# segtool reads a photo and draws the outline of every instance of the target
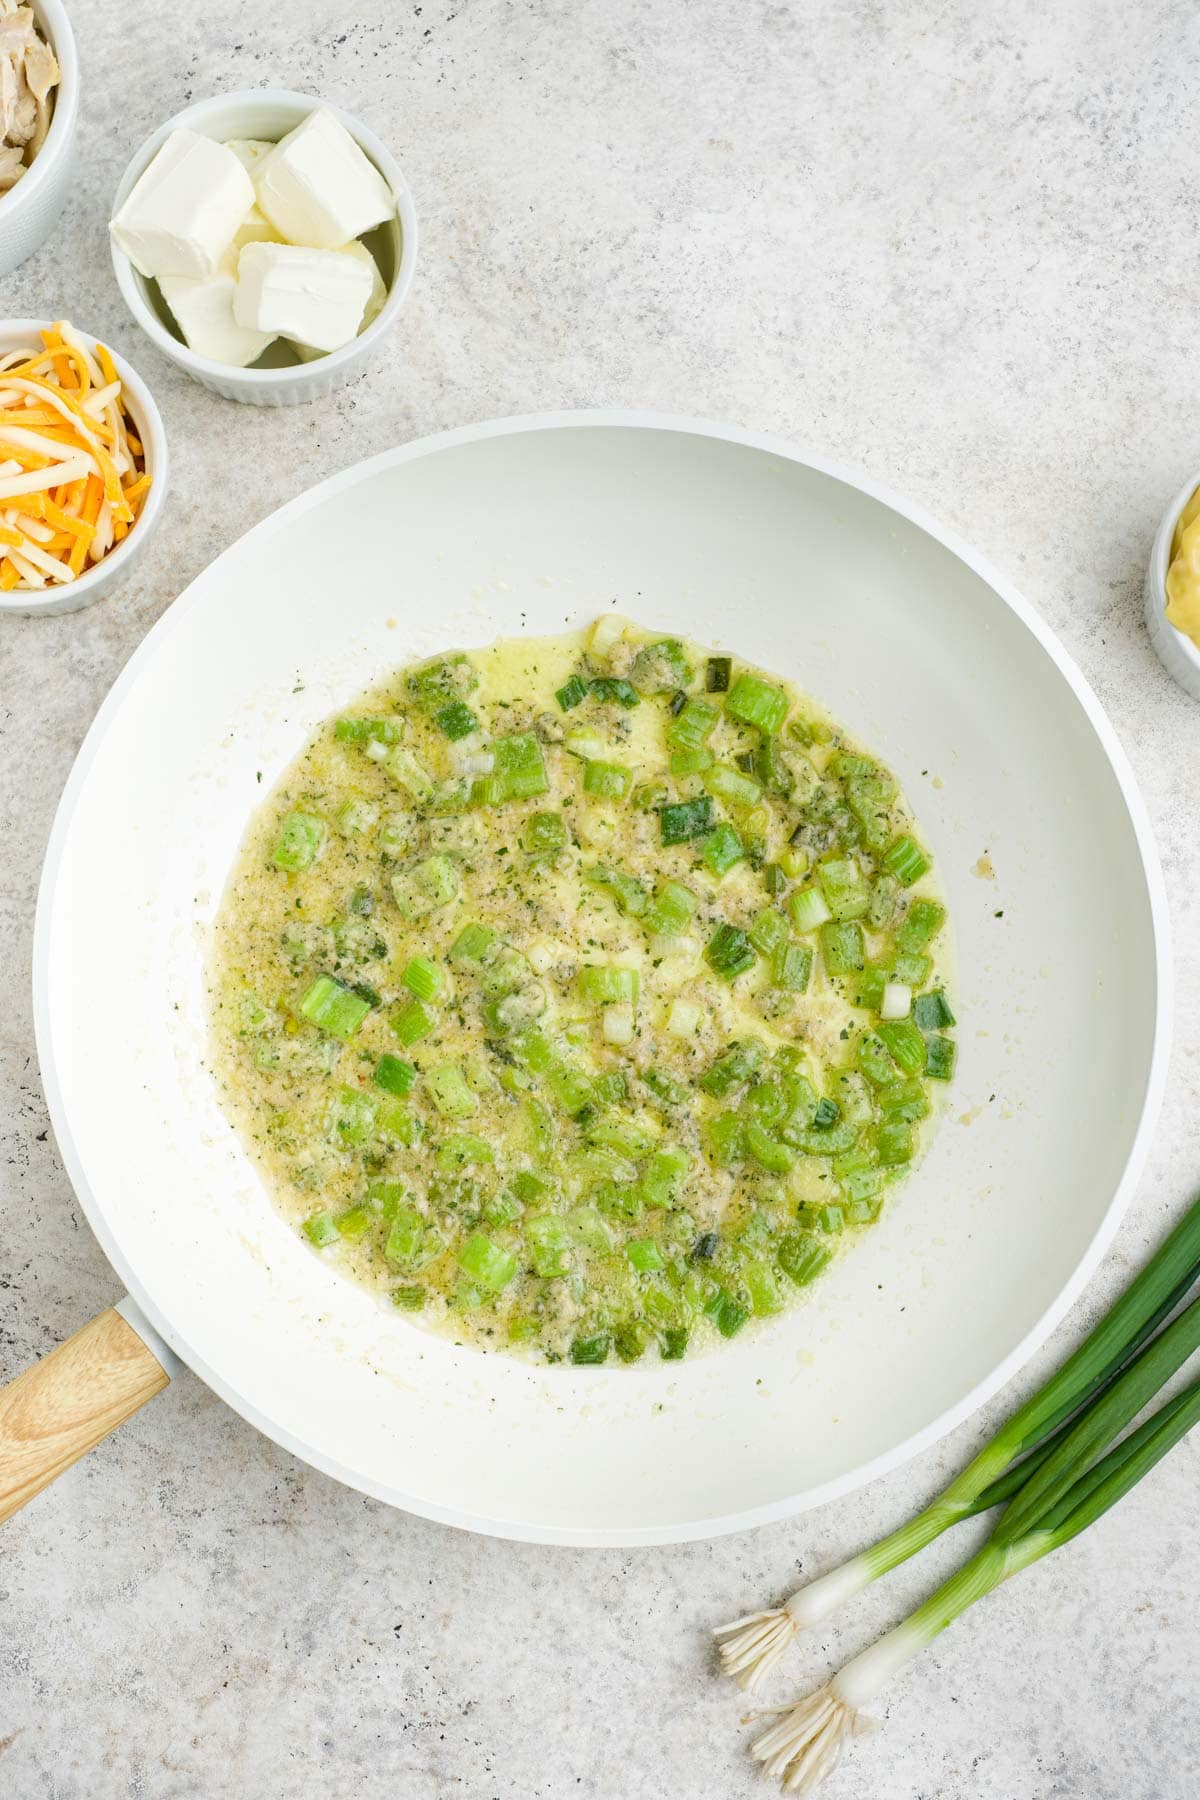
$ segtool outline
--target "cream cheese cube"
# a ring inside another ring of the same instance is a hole
[[[272,140],[244,139],[235,139],[225,141],[225,148],[229,149],[252,175],[256,167],[276,146]]]
[[[349,256],[369,266],[372,278],[371,291],[358,328],[358,335],[378,316],[387,298],[387,289],[374,257],[364,244],[355,240],[339,248],[337,254]],[[309,361],[325,353],[310,345],[293,340],[293,347],[301,361]]]
[[[280,235],[255,203],[250,209],[232,240],[235,254],[249,242],[280,242]],[[236,139],[226,141],[225,147],[233,153],[252,176],[256,166],[276,147],[270,140]]]
[[[112,237],[144,277],[182,276],[201,281],[215,274],[222,258],[255,201],[253,185],[244,165],[225,145],[182,127],[170,134],[109,225]]]
[[[236,257],[230,252],[215,275],[203,280],[174,276],[160,277],[159,287],[189,347],[199,355],[228,366],[245,367],[254,362],[274,340],[275,335],[248,329],[238,324],[234,316],[233,303],[237,285]]]
[[[372,290],[372,271],[362,260],[333,251],[259,242],[248,245],[239,252],[237,286],[233,303],[234,318],[244,329],[289,337],[324,352],[335,350],[356,336]]]
[[[254,242],[281,242],[279,234],[261,212],[257,205],[253,205],[233,238],[232,247],[235,256],[246,244]]]
[[[312,113],[254,166],[254,181],[258,206],[284,239],[293,245],[334,250],[396,214],[396,201],[385,180],[329,109],[321,108]]]

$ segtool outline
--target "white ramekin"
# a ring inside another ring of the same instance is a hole
[[[114,216],[170,132],[183,126],[218,140],[259,138],[278,141],[318,107],[327,106],[348,130],[385,179],[396,198],[396,218],[376,229],[386,235],[393,265],[387,298],[377,318],[348,345],[313,360],[276,367],[233,368],[196,354],[182,340],[155,283],[142,276],[114,242],[111,255],[118,283],[133,317],[159,350],[200,383],[227,399],[257,405],[280,406],[317,400],[360,373],[397,317],[411,284],[417,252],[417,219],[413,200],[398,164],[378,138],[354,117],[318,98],[284,90],[260,89],[199,101],[168,120],[146,141],[127,167],[113,201]]]
[[[59,64],[61,79],[55,93],[54,107],[48,132],[40,152],[16,186],[0,197],[0,277],[10,273],[39,248],[58,222],[75,169],[75,146],[79,96],[79,68],[72,29],[61,0],[32,0],[34,15]]]
[[[1166,617],[1167,600],[1165,582],[1171,558],[1171,546],[1176,524],[1187,502],[1200,485],[1200,474],[1192,476],[1176,496],[1164,515],[1155,538],[1145,581],[1145,620],[1153,647],[1166,669],[1191,697],[1200,701],[1200,651],[1191,639],[1175,628]]]
[[[147,387],[127,361],[109,346],[145,456],[145,467],[152,477],[152,484],[137,519],[125,538],[99,563],[83,572],[74,582],[41,590],[0,592],[0,613],[32,616],[77,611],[102,597],[122,580],[142,554],[159,520],[169,478],[167,441],[160,413]],[[0,325],[0,354],[26,344],[36,345],[50,320],[1,320]],[[97,338],[72,320],[79,335],[92,345]]]

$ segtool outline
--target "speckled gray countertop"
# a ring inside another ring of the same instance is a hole
[[[117,1283],[75,1205],[49,1136],[33,1047],[28,972],[36,881],[54,806],[80,739],[108,687],[153,620],[216,553],[300,488],[396,442],[489,415],[615,403],[710,415],[795,437],[908,492],[973,541],[1051,621],[1097,690],[1131,755],[1160,838],[1178,946],[1178,1026],[1169,1095],[1147,1176],[1104,1272],[1014,1393],[1072,1344],[1200,1179],[1200,716],[1154,661],[1138,616],[1142,570],[1159,511],[1199,461],[1196,123],[1200,110],[1200,22],[1190,4],[1019,0],[1006,7],[843,0],[729,6],[720,0],[430,0],[355,4],[74,0],[83,73],[82,175],[57,235],[0,290],[0,315],[69,315],[130,355],[156,392],[173,446],[173,488],[155,545],[126,588],[88,613],[0,627],[0,1379],[47,1350],[118,1295]],[[4,1529],[0,1565],[0,1793],[8,1800],[300,1800],[706,1800],[764,1793],[743,1754],[739,1696],[714,1678],[706,1628],[785,1592],[798,1571],[824,1568],[909,1512],[981,1438],[988,1416],[852,1501],[751,1535],[671,1550],[563,1553],[476,1539],[388,1511],[297,1464],[187,1376]],[[424,241],[414,291],[376,376],[318,408],[279,413],[234,408],[189,383],[137,336],[109,273],[107,202],[128,156],[155,124],[191,98],[258,83],[314,89],[362,114],[397,152],[417,198]],[[856,1746],[830,1800],[1184,1800],[1200,1791],[1198,1443],[1186,1445],[1099,1527],[956,1626],[891,1693],[886,1733]],[[899,1576],[789,1662],[797,1688],[824,1675],[925,1590],[926,1568]]]

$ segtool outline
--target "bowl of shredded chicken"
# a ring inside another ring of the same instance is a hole
[[[48,135],[61,76],[60,65],[30,6],[11,0],[0,0],[0,196],[16,186],[25,176],[41,150]]]

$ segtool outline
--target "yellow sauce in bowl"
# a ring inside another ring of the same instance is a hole
[[[1167,601],[1166,616],[1170,623],[1200,649],[1200,488],[1196,489],[1181,513],[1172,540],[1171,560],[1165,582]]]

